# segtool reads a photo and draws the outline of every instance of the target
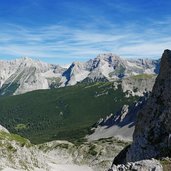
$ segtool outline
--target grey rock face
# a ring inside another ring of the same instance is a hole
[[[42,62],[38,60],[34,60],[30,58],[22,58],[11,61],[0,61],[0,95],[13,95],[20,94],[31,91],[39,89],[46,89],[50,88],[52,83],[56,82],[60,82],[57,80],[62,77],[61,76],[65,69],[57,65],[53,65]]]
[[[7,129],[0,125],[0,132],[3,131],[1,132],[9,133],[9,131]]]
[[[68,69],[60,67],[59,65],[54,65],[45,63],[38,60],[34,60],[30,58],[25,57],[25,58],[18,59],[11,61],[0,61],[0,95],[13,95],[20,94],[35,90],[42,89],[56,88],[65,86],[70,85],[74,85],[81,81],[88,82],[92,82],[103,81],[103,82],[116,80],[117,79],[139,74],[158,74],[158,70],[160,62],[159,60],[140,60],[142,59],[134,60],[129,60],[123,59],[115,55],[111,54],[101,54],[95,58],[90,60],[86,62],[73,62]]]
[[[139,76],[134,76],[123,79],[121,84],[123,91],[123,92],[127,92],[127,96],[131,96],[129,95],[136,96],[134,95],[138,96],[142,96],[146,93],[151,92],[155,82],[156,76],[157,75],[137,75]]]
[[[162,56],[161,63],[161,67],[160,72],[157,78],[150,97],[147,103],[139,113],[133,137],[133,143],[128,151],[126,158],[126,161],[136,161],[140,160],[160,157],[171,156],[170,136],[171,134],[171,50],[165,50]]]
[[[26,139],[14,134],[10,134],[5,128],[0,125],[0,157],[0,170],[13,170],[18,171],[29,170],[29,171],[33,170],[37,170],[39,169],[48,171],[49,166],[48,165],[46,162],[47,160],[47,156],[45,159],[43,152],[38,149],[37,147],[32,145],[29,140]]]
[[[89,82],[104,81],[102,82],[108,81],[112,81],[118,79],[129,77],[134,75],[143,74],[158,74],[160,62],[160,60],[140,59],[135,60],[131,59],[124,59],[116,55],[109,53],[107,54],[101,54],[99,55],[95,58],[83,63],[79,62],[75,62],[71,64],[71,66],[62,74],[65,78],[62,85],[74,85],[78,82]]]
[[[115,166],[114,164],[113,169],[110,170],[113,171],[163,171],[163,168],[159,161],[153,159],[151,160],[144,160],[133,163],[133,162],[128,163],[125,165],[121,165]]]

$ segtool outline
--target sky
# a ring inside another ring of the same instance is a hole
[[[0,59],[14,59],[20,57],[29,57],[36,58],[49,63],[68,64],[74,61],[85,61],[98,55],[98,54],[111,52],[126,58],[159,58],[164,50],[171,48],[171,0],[0,0]]]

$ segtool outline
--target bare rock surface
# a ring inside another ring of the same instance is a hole
[[[156,159],[153,159],[149,160],[143,160],[135,162],[129,162],[125,165],[122,164],[122,165],[115,166],[115,165],[110,169],[107,171],[163,171],[163,168],[159,161],[155,160]]]
[[[126,158],[126,161],[136,161],[145,159],[165,157],[171,155],[171,147],[170,143],[171,131],[171,79],[171,50],[165,50],[162,56],[161,63],[161,69],[159,74],[157,78],[150,97],[146,105],[140,111],[138,115],[138,119],[136,124],[134,133],[133,138],[133,143],[128,151]]]

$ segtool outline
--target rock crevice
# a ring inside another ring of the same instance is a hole
[[[145,159],[165,157],[171,155],[171,148],[170,144],[171,134],[171,82],[171,50],[165,50],[162,56],[161,63],[161,67],[160,72],[157,78],[150,97],[146,105],[140,110],[134,132],[133,139],[133,143],[128,151],[126,155],[126,162],[132,162]]]

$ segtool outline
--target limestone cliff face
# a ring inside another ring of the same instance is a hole
[[[160,72],[157,78],[150,97],[147,103],[138,114],[138,118],[133,137],[133,143],[127,153],[126,158],[126,162],[132,161],[136,161],[144,159],[155,158],[167,156],[171,155],[171,118],[171,50],[165,50],[162,56],[161,63],[161,67]]]

